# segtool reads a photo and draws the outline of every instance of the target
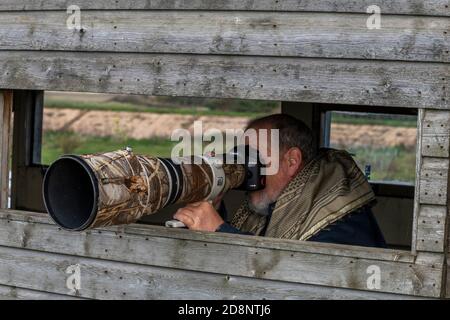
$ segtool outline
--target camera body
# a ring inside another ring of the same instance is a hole
[[[262,169],[264,166],[261,162],[259,152],[247,145],[242,146],[236,146],[229,154],[237,160],[244,165],[245,171],[245,176],[244,181],[239,187],[235,188],[236,190],[251,191],[255,191],[260,190],[265,188],[266,180],[265,175],[262,175]]]

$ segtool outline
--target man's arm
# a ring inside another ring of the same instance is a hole
[[[231,224],[224,222],[224,223],[220,225],[216,232],[229,233],[236,234],[249,235],[253,235],[253,233],[240,231],[240,230],[232,226]]]
[[[375,247],[385,248],[386,244],[383,236],[381,232],[370,208],[362,208],[340,219],[319,232],[307,240],[310,241],[332,243],[360,246]]]

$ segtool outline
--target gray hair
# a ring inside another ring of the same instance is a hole
[[[308,162],[315,157],[317,151],[314,142],[314,138],[312,130],[302,121],[286,114],[275,114],[253,120],[247,125],[247,129],[251,128],[255,129],[260,128],[275,129],[279,129],[280,149],[285,153],[289,148],[296,147],[300,149],[302,153],[303,161]]]

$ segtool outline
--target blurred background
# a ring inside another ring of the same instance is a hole
[[[45,92],[44,129],[41,163],[49,164],[63,154],[72,153],[79,154],[103,152],[115,150],[130,146],[137,153],[166,157],[170,156],[172,146],[178,142],[170,142],[170,136],[173,130],[180,128],[193,130],[193,122],[200,119],[203,123],[203,129],[216,128],[223,130],[244,128],[250,119],[280,112],[280,103],[267,101],[170,97],[156,97],[140,95],[123,95],[57,92]],[[331,111],[330,115],[329,141],[328,146],[347,150],[353,154],[359,165],[374,181],[393,181],[410,184],[414,182],[417,116],[375,114]]]

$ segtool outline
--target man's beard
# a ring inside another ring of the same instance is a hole
[[[256,191],[258,194],[258,196],[252,198],[250,194],[249,196],[248,203],[251,210],[258,214],[262,216],[267,216],[271,213],[270,206],[270,205],[277,200],[275,199],[277,198],[273,199],[263,190],[261,191]]]

